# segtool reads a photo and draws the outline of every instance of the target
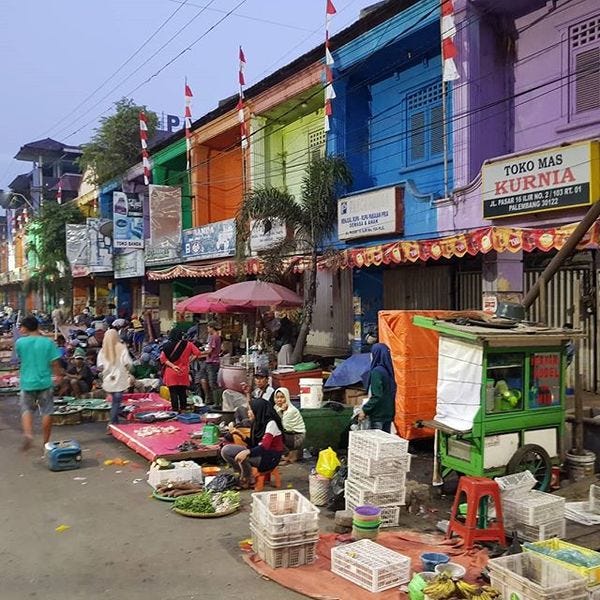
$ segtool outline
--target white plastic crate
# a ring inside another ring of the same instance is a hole
[[[554,537],[564,538],[566,534],[566,519],[562,518],[557,520],[537,525],[528,525],[523,523],[505,522],[504,527],[508,537],[515,531],[520,539],[528,542],[547,540]]]
[[[296,490],[292,489],[252,493],[252,517],[266,535],[277,535],[283,532],[289,533],[310,531],[318,527],[318,521],[319,509],[306,498]]]
[[[250,520],[250,527],[251,531],[255,531],[264,538],[269,545],[273,547],[281,547],[287,545],[291,545],[313,541],[318,541],[319,535],[319,531],[318,526],[310,530],[295,532],[283,531],[277,534],[269,534],[251,515]]]
[[[364,430],[362,431],[351,431],[349,437],[349,444],[348,451],[379,460],[379,459],[400,457],[407,454],[409,441],[392,434],[377,430]]]
[[[160,469],[153,463],[149,469],[147,483],[155,489],[160,485],[172,482],[172,483],[185,482],[202,483],[203,480],[201,467],[197,464],[191,461],[173,462],[174,468],[170,469]]]
[[[361,540],[356,542],[331,548],[331,571],[369,591],[374,593],[396,587],[410,580],[411,558],[390,550],[370,540]]]
[[[346,499],[356,506],[370,504],[380,507],[405,505],[406,489],[399,490],[399,491],[376,493],[364,488],[353,481],[347,479],[345,483],[345,495]]]
[[[316,558],[316,541],[309,541],[301,543],[281,546],[274,546],[270,545],[267,539],[258,532],[251,528],[253,549],[256,554],[272,568],[290,568],[313,563]]]
[[[410,472],[412,455],[408,453],[398,457],[375,459],[365,455],[352,451],[348,451],[348,467],[354,471],[362,473],[369,476],[391,474],[400,471]]]
[[[508,522],[522,523],[528,525],[536,525],[553,521],[564,518],[565,512],[565,499],[554,495],[534,490],[521,497],[515,498],[504,496],[502,502],[503,506],[504,520]]]
[[[600,513],[600,485],[592,484],[591,483],[589,491],[589,511],[595,513]]]
[[[401,505],[397,505],[395,506],[389,506],[381,507],[381,523],[380,528],[399,527]],[[345,506],[346,510],[354,510],[359,504],[353,502],[346,497]]]
[[[534,475],[528,470],[521,472],[494,478],[495,482],[497,483],[502,494],[509,494],[508,497],[515,498],[527,495],[536,485],[537,481]]]
[[[374,493],[397,492],[401,492],[405,489],[406,483],[406,471],[399,471],[393,474],[368,476],[349,467],[348,474],[348,479],[361,487]]]
[[[488,566],[490,573],[491,585],[501,593],[501,597],[506,599],[517,598],[521,600],[587,600],[586,579],[573,572],[545,559],[541,555],[525,553],[488,560]]]

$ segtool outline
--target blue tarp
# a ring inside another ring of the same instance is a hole
[[[363,353],[359,354],[354,354],[337,366],[324,385],[325,388],[336,387],[344,387],[360,383],[364,388],[367,375],[369,371],[371,361],[371,357],[370,353]]]

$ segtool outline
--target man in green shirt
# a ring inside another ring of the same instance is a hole
[[[62,369],[60,365],[60,353],[54,342],[49,338],[43,336],[39,330],[39,324],[36,318],[30,315],[24,318],[20,325],[21,338],[16,341],[15,350],[20,362],[20,385],[21,389],[20,400],[23,432],[24,436],[23,451],[30,449],[33,442],[33,411],[38,408],[42,416],[42,422],[44,445],[50,440],[52,421],[52,414],[54,410],[53,395],[53,374],[58,375],[62,373]]]

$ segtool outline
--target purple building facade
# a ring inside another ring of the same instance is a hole
[[[597,198],[600,173],[598,147],[600,136],[600,4],[595,0],[570,1],[510,0],[454,0],[460,78],[452,87],[453,176],[454,190],[450,198],[437,203],[438,235],[444,236],[492,225],[516,228],[547,228],[578,222]],[[590,300],[582,309],[588,316],[584,324],[588,332],[587,350],[590,372],[600,372],[596,365],[597,346],[596,323],[597,304],[596,283],[600,269],[596,251],[584,251],[573,257],[569,266],[551,284],[549,310],[542,315],[539,303],[531,315],[557,326],[572,319],[573,295],[578,291]],[[479,258],[481,293],[487,306],[499,300],[519,300],[554,252],[519,252],[491,252]],[[596,389],[599,377],[592,374],[586,384],[587,389]]]

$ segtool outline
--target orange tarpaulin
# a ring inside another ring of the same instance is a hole
[[[418,428],[414,426],[416,420],[433,419],[436,411],[436,401],[438,358],[438,336],[436,332],[413,325],[412,320],[415,315],[430,317],[443,318],[450,315],[450,311],[406,311],[395,310],[378,312],[379,340],[389,346],[391,351],[397,387],[396,400],[396,411],[394,423],[399,435],[406,439],[415,439],[434,436],[431,429]]]

